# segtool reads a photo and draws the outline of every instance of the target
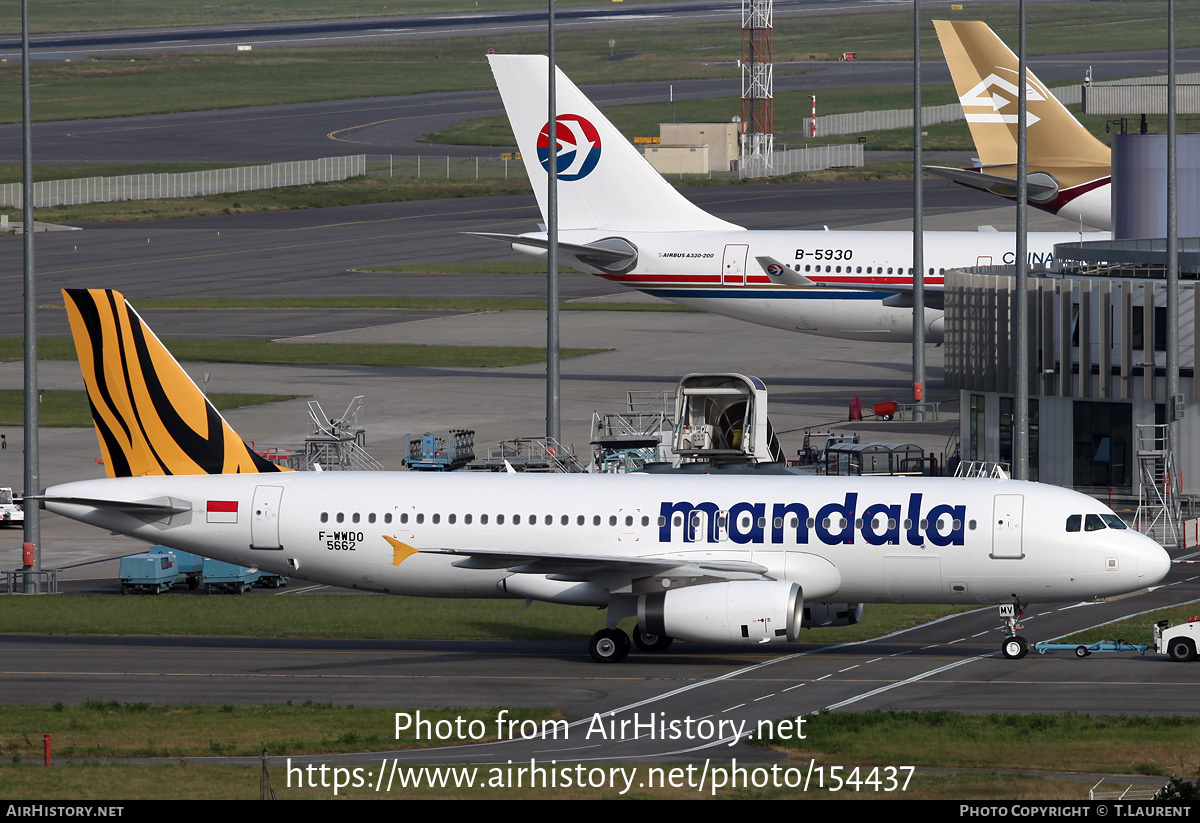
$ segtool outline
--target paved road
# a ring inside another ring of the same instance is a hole
[[[85,58],[89,56],[227,49],[246,44],[254,48],[319,46],[537,32],[546,30],[545,8],[522,10],[338,19],[88,32],[38,34],[30,37],[31,55],[42,59]],[[620,28],[650,24],[740,21],[741,5],[725,0],[688,0],[684,2],[631,4],[627,6],[604,4],[555,10],[557,32],[599,28]],[[906,0],[774,0],[774,16],[779,19],[813,15],[868,13],[891,7],[912,7]],[[0,58],[19,59],[21,53],[20,36],[0,36]],[[933,10],[945,8],[941,0],[923,0],[921,6]],[[976,5],[996,4],[1006,0],[976,0]],[[1031,0],[1035,2],[1059,2],[1063,0]]]
[[[681,642],[662,654],[633,653],[623,664],[599,665],[588,659],[583,642],[282,640],[214,638],[156,638],[0,637],[5,701],[79,702],[87,698],[158,703],[253,704],[289,699],[405,709],[470,706],[560,707],[573,726],[567,737],[398,754],[404,762],[495,762],[556,759],[560,762],[648,759],[683,761],[735,757],[742,763],[777,759],[774,754],[732,743],[759,722],[810,714],[819,709],[887,710],[1024,711],[1162,715],[1200,713],[1192,697],[1200,682],[1200,665],[1179,664],[1159,655],[1099,654],[1082,660],[1065,651],[1013,661],[998,657],[999,634],[994,609],[986,608],[864,643],[822,644],[818,629],[792,648],[764,653],[751,649]],[[1177,569],[1160,589],[1108,603],[1031,607],[1024,622],[1030,641],[1053,638],[1130,614],[1200,598],[1200,572]],[[651,720],[699,729],[706,719],[721,733],[682,739],[628,731],[599,736],[597,715],[606,723]],[[378,760],[379,754],[309,758],[321,762]]]

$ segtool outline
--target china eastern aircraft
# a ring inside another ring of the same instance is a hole
[[[858,231],[751,231],[708,214],[679,194],[564,75],[557,71],[557,139],[559,251],[563,261],[607,279],[671,301],[758,324],[834,338],[904,342],[912,339],[912,232]],[[543,56],[490,55],[489,60],[544,220],[549,149],[547,112],[548,60]],[[979,265],[1012,265],[1015,261],[1015,234],[988,231],[925,232],[926,342],[943,342],[941,291],[945,269]],[[1080,241],[1079,232],[1028,234],[1030,265],[1050,264],[1055,243]],[[521,235],[474,233],[511,244],[518,251],[544,256],[548,237],[543,231]]]
[[[978,21],[933,21],[982,166],[967,170],[930,166],[926,170],[973,188],[984,190],[1012,200],[1016,198],[1019,74],[1018,58],[985,23]],[[1108,230],[1111,226],[1111,151],[1076,119],[1027,68],[1027,180],[1029,205],[1094,228]]]
[[[1121,594],[1155,584],[1168,573],[1169,557],[1157,543],[1130,529],[1104,504],[1072,490],[1006,479],[966,478],[370,472],[288,472],[248,449],[119,292],[69,289],[64,296],[108,478],[57,484],[38,496],[46,510],[107,530],[212,558],[320,583],[398,595],[468,598],[515,598],[607,609],[606,627],[590,638],[589,651],[597,662],[619,661],[629,652],[630,640],[617,622],[636,616],[633,641],[640,649],[662,651],[673,639],[744,645],[778,645],[797,640],[801,628],[857,623],[866,603],[1003,604],[1002,613],[1032,602],[1075,601]],[[1010,614],[1001,651],[1014,659],[1028,650]]]

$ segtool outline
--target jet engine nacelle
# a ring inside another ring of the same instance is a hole
[[[638,606],[639,625],[645,633],[695,641],[743,644],[781,643],[794,641],[802,624],[803,599],[800,586],[789,581],[729,581],[695,586],[640,596]]]
[[[811,603],[803,607],[803,617],[802,626],[806,628],[856,625],[861,620],[864,606],[860,603],[851,604],[843,603]]]

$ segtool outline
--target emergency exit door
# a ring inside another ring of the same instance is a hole
[[[994,500],[992,558],[1003,559],[1019,559],[1023,557],[1022,534],[1023,508],[1023,495],[995,495]]]
[[[746,282],[746,263],[748,256],[748,245],[740,244],[726,245],[723,256],[722,277],[722,285],[744,286]]]
[[[283,487],[275,486],[257,486],[253,497],[251,528],[251,549],[268,550],[282,550],[280,541],[279,518]]]

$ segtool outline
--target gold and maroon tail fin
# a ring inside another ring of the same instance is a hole
[[[236,434],[119,291],[71,289],[63,291],[74,340],[108,477],[276,472],[282,470],[253,452]]]
[[[985,23],[978,21],[933,21],[982,166],[987,167],[1015,166],[1017,159],[1018,58]],[[1077,120],[1031,72],[1027,72],[1027,146],[1029,167],[1054,170],[1062,189],[1079,184],[1077,177],[1107,175],[1111,161],[1109,149],[1086,129]]]

